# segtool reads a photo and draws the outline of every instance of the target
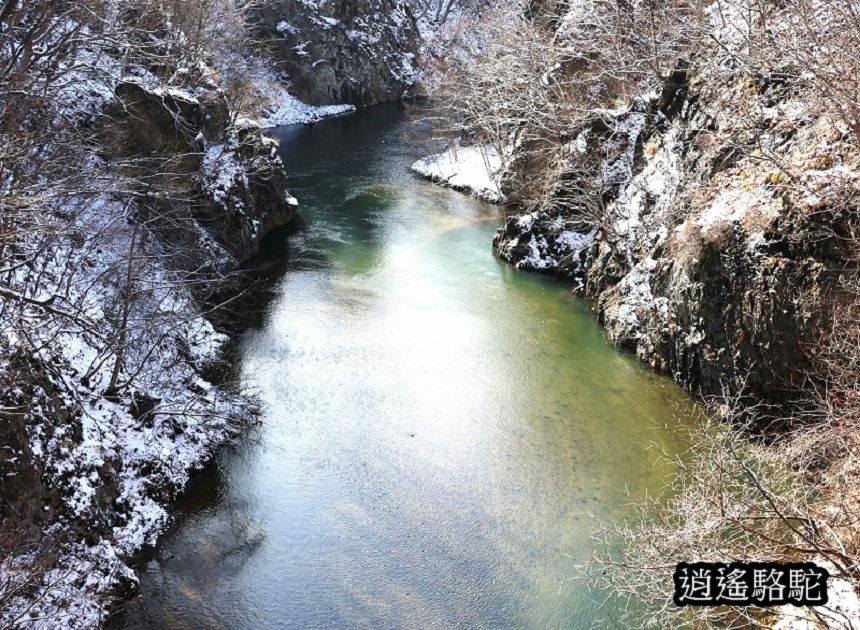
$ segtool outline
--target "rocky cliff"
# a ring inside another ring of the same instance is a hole
[[[397,0],[275,0],[262,3],[258,11],[260,37],[273,48],[274,59],[288,75],[293,90],[301,99],[314,104],[348,103],[361,106],[399,100],[417,79],[418,27],[407,2]]]
[[[67,49],[65,31],[86,33],[107,23],[84,6],[77,26],[65,8],[35,3],[11,4],[14,34],[28,32],[33,13],[58,30],[45,38],[56,56],[42,55],[22,78],[34,93],[16,113],[24,122],[4,136],[4,146],[21,145],[20,152],[3,154],[17,165],[3,172],[3,209],[6,228],[0,236],[0,462],[0,561],[0,627],[95,628],[105,623],[115,594],[131,594],[137,581],[129,561],[144,545],[153,544],[169,520],[167,507],[193,473],[254,421],[254,405],[221,382],[223,352],[230,339],[212,325],[214,309],[245,287],[235,272],[255,253],[266,233],[292,219],[296,202],[286,190],[286,175],[274,142],[263,135],[260,126],[239,115],[239,100],[207,59],[185,60],[171,42],[189,42],[175,27],[116,33]],[[38,84],[41,77],[57,66],[63,71],[54,83]],[[153,46],[152,58],[141,54],[142,40]],[[0,94],[18,93],[0,78]],[[160,6],[148,15],[166,20]],[[0,97],[4,111],[13,101]]]
[[[141,215],[174,253],[172,264],[185,270],[208,271],[213,274],[229,273],[257,253],[260,242],[271,230],[288,222],[293,216],[297,202],[287,191],[286,173],[276,151],[276,142],[264,136],[259,125],[230,113],[224,94],[216,90],[197,89],[193,92],[147,88],[137,83],[122,83],[116,87],[117,100],[109,107],[103,134],[105,147],[114,160],[127,164],[124,170],[133,180],[139,194]]]
[[[779,405],[790,400],[808,376],[807,348],[823,320],[822,304],[827,288],[848,257],[845,248],[851,225],[846,198],[860,177],[860,156],[847,127],[826,116],[813,115],[797,86],[788,85],[777,73],[752,77],[739,71],[716,82],[705,78],[705,55],[675,74],[675,81],[622,109],[594,111],[572,135],[570,175],[601,201],[599,217],[583,217],[581,209],[551,205],[543,211],[511,217],[495,239],[499,255],[523,268],[560,272],[576,278],[580,293],[592,299],[611,341],[633,351],[649,365],[668,372],[695,393],[708,397],[728,392]],[[592,232],[581,229],[585,218],[596,224]]]

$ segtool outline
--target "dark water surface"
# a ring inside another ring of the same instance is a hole
[[[287,266],[263,325],[246,336],[242,346],[243,380],[264,402],[263,426],[239,448],[223,454],[212,471],[193,481],[173,529],[141,572],[143,598],[129,605],[119,624],[126,628],[586,628],[612,614],[597,607],[586,585],[575,580],[576,565],[589,555],[594,523],[628,515],[625,487],[635,496],[659,489],[669,466],[655,466],[654,443],[671,453],[679,448],[669,429],[692,408],[675,385],[607,345],[594,318],[562,283],[511,269],[493,256],[490,240],[505,211],[415,179],[407,167],[424,149],[405,135],[408,123],[400,107],[378,107],[314,126],[281,129],[282,153],[306,224],[294,234],[269,240],[263,262]]]

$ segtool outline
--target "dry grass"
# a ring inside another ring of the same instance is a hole
[[[728,396],[711,404],[722,422],[703,417],[687,436],[689,453],[675,460],[680,470],[663,499],[652,499],[640,505],[640,518],[634,523],[621,523],[596,535],[604,546],[586,571],[586,577],[624,598],[646,601],[648,622],[658,628],[683,623],[690,627],[739,628],[772,626],[774,611],[751,608],[677,608],[672,601],[672,573],[678,561],[795,561],[828,562],[833,578],[844,580],[860,595],[860,374],[860,273],[849,269],[834,288],[826,308],[832,313],[820,336],[809,348],[814,367],[806,386],[807,399],[794,417],[771,423],[790,430],[776,435],[760,428],[757,417],[767,417],[767,410],[751,409]],[[846,611],[836,606],[807,609],[814,622],[821,628],[856,628],[856,611]],[[630,627],[638,627],[640,611],[629,617]]]
[[[585,571],[585,578],[626,600],[646,602],[646,624],[655,627],[695,627],[732,628],[771,627],[773,611],[748,607],[676,607],[672,600],[672,576],[677,562],[709,562],[826,561],[836,569],[833,576],[857,584],[858,554],[852,523],[856,523],[856,511],[850,506],[833,503],[831,493],[822,494],[819,484],[793,460],[790,449],[748,439],[745,433],[704,418],[688,437],[690,450],[685,457],[675,460],[681,471],[669,489],[669,500],[652,499],[640,505],[641,517],[636,523],[622,523],[599,532],[596,537],[602,546]],[[825,628],[850,627],[842,611],[832,606],[809,610]],[[629,627],[640,627],[642,610],[635,607],[625,620]],[[750,410],[722,406],[726,419]],[[856,470],[856,455],[842,460],[839,469],[847,462]],[[806,440],[799,434],[792,437],[796,445],[805,446]],[[819,430],[814,436],[819,440],[828,434]]]

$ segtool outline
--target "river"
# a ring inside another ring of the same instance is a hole
[[[192,482],[179,504],[176,523],[140,571],[142,596],[127,606],[117,625],[124,628],[221,628],[254,630],[275,628],[565,628],[612,627],[612,609],[600,609],[575,568],[592,552],[591,532],[598,524],[629,515],[629,497],[659,490],[672,467],[656,463],[655,445],[671,453],[680,449],[671,429],[692,411],[690,401],[673,383],[608,345],[594,317],[563,282],[512,269],[494,256],[490,243],[505,210],[419,180],[407,168],[426,149],[409,134],[408,114],[399,106],[381,106],[316,125],[275,130],[305,225],[269,238],[260,261],[280,274],[263,322],[245,335],[240,348],[243,385],[259,395],[263,410],[260,427]]]

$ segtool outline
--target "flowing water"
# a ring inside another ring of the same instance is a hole
[[[423,148],[405,134],[409,124],[402,108],[387,105],[309,127],[279,129],[283,156],[306,222],[300,229],[270,238],[260,262],[283,272],[262,325],[246,334],[241,349],[243,382],[259,394],[264,410],[259,430],[193,482],[180,504],[176,525],[141,570],[142,597],[129,605],[117,625],[127,628],[564,628],[613,627],[612,609],[600,609],[575,568],[592,550],[591,532],[597,524],[629,515],[628,497],[659,489],[671,467],[657,464],[654,445],[673,453],[679,447],[670,429],[691,410],[690,402],[673,384],[608,346],[592,314],[569,293],[569,284],[512,269],[494,256],[490,243],[505,210],[416,179],[407,170]]]

